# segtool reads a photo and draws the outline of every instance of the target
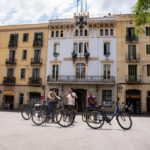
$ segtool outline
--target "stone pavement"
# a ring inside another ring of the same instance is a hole
[[[132,118],[133,124],[132,128],[128,131],[123,131],[118,124],[115,118],[114,119],[111,126],[105,123],[102,129],[95,130],[88,127],[88,125],[82,121],[81,115],[77,115],[76,121],[73,126],[67,128],[63,128],[56,124],[49,124],[45,125],[37,126],[30,120],[28,121],[24,120],[19,112],[4,112],[0,111],[0,150],[61,150],[100,150],[98,149],[107,150],[150,150],[150,117],[146,115],[142,116],[133,116]]]

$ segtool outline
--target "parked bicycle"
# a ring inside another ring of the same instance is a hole
[[[97,129],[102,127],[104,125],[104,121],[105,121],[111,125],[112,124],[110,124],[114,117],[115,115],[116,117],[116,119],[120,127],[124,129],[125,130],[129,130],[132,126],[132,121],[129,115],[130,114],[124,113],[120,110],[122,109],[119,109],[118,103],[119,101],[119,97],[116,103],[117,107],[114,113],[111,117],[108,117],[105,111],[105,110],[101,104],[100,106],[95,108],[90,108],[93,109],[88,115],[87,117],[87,121],[86,121],[89,127],[94,128],[92,129]]]

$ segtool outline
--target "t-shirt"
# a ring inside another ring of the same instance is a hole
[[[73,99],[71,95],[70,93],[67,97],[68,97],[68,105],[75,105],[75,97],[75,93],[72,93],[72,94],[74,97]]]
[[[89,95],[88,100],[88,106],[95,106],[94,99],[96,100],[96,97],[94,96],[90,97]]]

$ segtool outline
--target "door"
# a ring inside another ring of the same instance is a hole
[[[53,65],[52,75],[52,79],[55,80],[59,79],[58,78],[59,72],[59,65]]]
[[[34,61],[35,63],[39,63],[40,61],[41,50],[35,50]]]
[[[8,69],[7,77],[12,78],[10,77],[14,77],[14,69]]]
[[[129,45],[128,50],[128,56],[129,58],[127,59],[132,60],[136,60],[136,45]]]
[[[15,51],[10,51],[10,55],[9,60],[10,63],[14,63],[15,61]]]
[[[76,66],[76,79],[80,81],[85,80],[85,64],[83,63],[78,63]]]
[[[137,66],[135,65],[129,65],[128,68],[128,73],[129,77],[128,78],[130,82],[134,82],[137,81]]]
[[[147,113],[150,113],[150,98],[148,96],[147,101]]]
[[[104,82],[110,82],[110,65],[104,65],[104,76],[103,79],[104,77]]]
[[[33,78],[35,79],[39,78],[39,69],[33,69]]]

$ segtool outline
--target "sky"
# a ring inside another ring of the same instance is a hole
[[[77,0],[0,0],[0,25],[13,25],[20,24],[41,23],[48,23],[48,20],[53,19],[57,16],[64,18],[68,18],[73,17],[75,11],[76,13],[77,9]],[[88,12],[92,15],[105,15],[109,13],[116,14],[121,14],[119,13],[126,14],[131,13],[131,7],[138,1],[136,0],[87,0],[88,6]],[[81,0],[80,0],[78,4],[79,6],[79,12],[81,9]],[[83,6],[85,6],[85,0],[83,0]],[[85,10],[85,7],[83,7],[83,10]]]

